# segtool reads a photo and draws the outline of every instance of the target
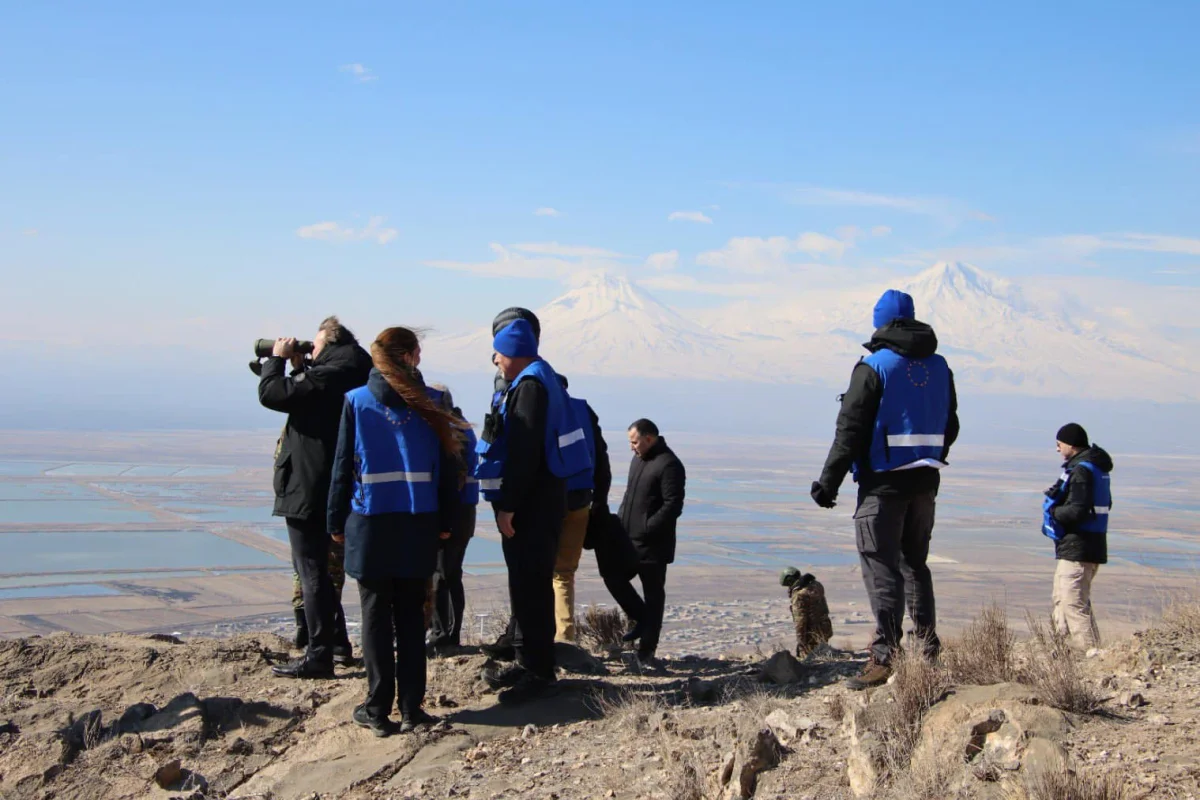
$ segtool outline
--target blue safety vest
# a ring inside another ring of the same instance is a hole
[[[477,467],[477,461],[474,456],[477,444],[477,437],[472,429],[468,428],[463,432],[466,438],[463,450],[463,456],[466,460],[468,465],[466,481],[460,493],[460,504],[473,506],[478,504],[480,495],[479,482],[476,475]]]
[[[364,386],[347,393],[346,398],[353,408],[355,423],[355,480],[351,511],[366,516],[397,512],[413,514],[433,512],[438,510],[437,483],[441,457],[440,443],[433,429],[410,408],[399,410],[387,406],[378,400],[368,387]]]
[[[568,398],[570,407],[577,424],[581,427],[584,432],[589,464],[585,470],[570,476],[567,480],[567,491],[588,490],[594,489],[594,477],[596,457],[594,436],[588,404],[585,400],[577,398]]]
[[[507,451],[508,399],[515,388],[524,380],[537,380],[544,388],[548,397],[545,449],[546,464],[551,474],[564,479],[586,470],[591,462],[587,447],[587,433],[584,426],[579,425],[572,410],[567,393],[563,389],[552,367],[543,360],[539,359],[534,361],[514,379],[506,393],[500,398],[498,412],[502,420],[502,430],[493,442],[479,439],[476,450],[479,456],[476,474],[483,499],[490,501],[498,499],[501,489],[503,472]]]
[[[879,375],[883,389],[875,421],[867,463],[852,466],[856,479],[861,471],[883,472],[921,467],[943,468],[946,428],[949,420],[951,379],[949,368],[944,358],[937,354],[921,359],[907,358],[889,349],[881,349],[862,360]]]
[[[1111,485],[1111,476],[1091,463],[1085,461],[1079,463],[1075,468],[1085,468],[1092,474],[1093,514],[1077,528],[1077,532],[1092,534],[1107,534],[1108,522],[1112,504]],[[1054,493],[1044,499],[1042,533],[1056,542],[1060,540],[1066,532],[1053,516],[1053,509],[1066,500],[1071,472],[1064,470]]]

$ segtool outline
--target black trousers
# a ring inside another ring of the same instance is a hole
[[[644,600],[635,590],[630,579],[622,579],[614,575],[604,578],[606,586],[624,613],[640,627],[642,634],[637,652],[644,657],[653,656],[657,648],[662,629],[665,606],[665,588],[667,564],[639,563],[636,571],[642,585]]]
[[[426,661],[424,635],[424,607],[427,580],[414,578],[387,578],[358,581],[362,616],[362,649],[368,680],[368,693],[364,704],[371,715],[388,716],[396,702],[402,716],[410,716],[421,708],[426,688]]]
[[[928,655],[936,655],[941,648],[936,632],[936,612],[932,576],[926,563],[935,519],[935,492],[926,492],[913,495],[891,495],[860,497],[855,516],[856,539],[865,587],[876,626],[875,636],[870,646],[871,655],[881,663],[888,663],[901,642],[905,606]]]
[[[554,644],[555,628],[553,587],[552,582],[565,506],[550,503],[549,514],[544,508],[527,515],[517,514],[514,519],[515,537],[503,539],[503,550],[508,572],[510,600],[515,627],[514,642],[518,663],[537,676],[549,679],[553,677],[555,667]]]
[[[434,605],[431,626],[432,641],[436,644],[457,646],[461,644],[461,633],[465,608],[465,593],[463,583],[463,565],[466,551],[476,525],[476,506],[464,505],[459,508],[450,539],[440,541],[436,569],[433,577]]]
[[[338,609],[329,569],[331,539],[326,529],[324,514],[309,519],[287,518],[286,522],[294,569],[300,581],[305,619],[309,635],[306,657],[321,664],[331,664],[334,639],[334,619]]]

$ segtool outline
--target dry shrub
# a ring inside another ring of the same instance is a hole
[[[694,758],[685,756],[680,763],[669,763],[667,768],[669,773],[666,786],[668,800],[704,800],[704,780]]]
[[[632,689],[622,689],[618,691],[606,693],[596,693],[589,704],[595,708],[596,712],[618,731],[633,733],[647,732],[651,718],[666,709],[666,704],[662,696],[653,692],[639,692]]]
[[[1178,644],[1190,650],[1200,650],[1200,601],[1192,599],[1185,599],[1175,598],[1164,608],[1161,620],[1155,627],[1163,633],[1176,639]]]
[[[918,647],[900,652],[893,660],[894,678],[890,685],[891,702],[884,706],[878,722],[877,730],[886,747],[886,756],[891,774],[898,774],[907,768],[911,755],[919,740],[924,717],[931,707],[945,697],[952,684],[948,674],[923,655]]]
[[[1047,704],[1064,711],[1088,715],[1099,709],[1104,700],[1103,695],[1083,674],[1078,654],[1071,649],[1066,636],[1057,630],[1052,622],[1044,623],[1036,619],[1031,613],[1027,613],[1027,623],[1032,637],[1029,643],[1028,661],[1020,680],[1035,688]]]
[[[981,608],[980,614],[970,622],[960,638],[951,642],[941,655],[941,663],[957,684],[987,685],[1013,681],[1018,676],[1015,656],[1016,636],[1009,627],[1005,608],[996,602]]]
[[[622,638],[626,631],[626,620],[619,609],[589,605],[584,610],[578,625],[580,639],[592,649],[603,651],[623,648]]]
[[[1042,770],[1031,775],[1025,782],[1023,800],[1125,800],[1127,796],[1122,778],[1113,772],[1100,775],[1090,775],[1078,772],[1055,770]]]
[[[827,709],[832,720],[836,723],[840,723],[844,720],[848,710],[844,694],[839,693],[832,696],[826,701],[827,705]]]

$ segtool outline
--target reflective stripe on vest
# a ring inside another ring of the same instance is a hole
[[[397,482],[416,483],[432,482],[434,475],[430,472],[407,472],[397,471],[393,472],[362,474],[359,481],[364,484],[376,484]]]

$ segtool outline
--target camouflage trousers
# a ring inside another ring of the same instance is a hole
[[[335,597],[340,605],[345,579],[344,563],[345,553],[345,544],[331,541],[329,560],[329,571],[331,578]],[[293,590],[292,603],[294,610],[299,611],[304,608],[304,604],[300,579],[297,573],[293,572]]]

